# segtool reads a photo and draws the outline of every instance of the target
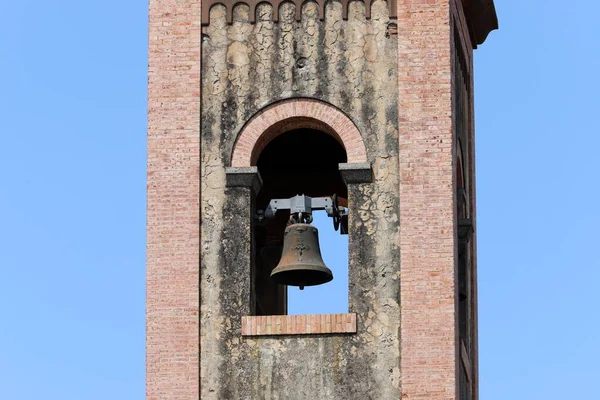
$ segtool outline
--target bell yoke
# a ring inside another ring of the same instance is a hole
[[[270,276],[275,283],[291,286],[298,286],[302,291],[307,286],[312,286],[327,283],[333,279],[333,275],[330,269],[326,267],[322,259],[318,238],[318,229],[309,224],[313,221],[312,212],[318,210],[325,210],[329,217],[333,218],[334,228],[337,232],[341,226],[340,234],[347,234],[348,230],[347,210],[339,206],[337,194],[331,198],[325,197],[313,198],[303,195],[298,195],[288,199],[275,199],[271,200],[266,210],[257,212],[258,221],[273,218],[278,210],[290,210],[290,224],[285,230],[282,256],[279,263]]]

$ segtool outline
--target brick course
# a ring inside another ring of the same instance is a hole
[[[329,314],[295,315],[257,316],[248,316],[242,317],[242,336],[266,336],[289,335],[329,334],[344,333],[357,333],[357,321],[355,312],[346,314]]]

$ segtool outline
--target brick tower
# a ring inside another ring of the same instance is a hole
[[[473,50],[498,26],[493,0],[379,0],[369,1],[150,0],[147,225],[147,400],[234,399],[375,399],[421,399],[425,400],[478,399],[476,247],[473,93]],[[287,316],[286,287],[273,282],[269,275],[279,260],[288,213],[265,222],[256,216],[275,198],[288,198],[298,193],[325,198],[338,193],[348,213],[348,310],[347,314]]]

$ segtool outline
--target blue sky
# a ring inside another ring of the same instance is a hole
[[[145,166],[147,2],[106,0],[44,2],[21,0],[3,3],[3,20],[0,24],[0,257],[0,398],[10,400],[47,399],[51,400],[144,399]],[[597,28],[598,3],[589,0],[567,3],[556,0],[515,1],[495,0],[501,25],[476,52],[476,91],[481,400],[527,399],[598,399],[600,340],[598,228],[600,224],[599,200],[600,146],[600,45]]]

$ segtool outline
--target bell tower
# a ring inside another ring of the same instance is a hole
[[[271,0],[150,0],[149,37],[147,244],[147,400],[235,399],[375,399],[478,400],[477,290],[474,137],[473,52],[498,25],[493,0],[340,0],[292,1]],[[287,286],[327,285],[331,272],[319,259],[317,230],[310,224],[313,210],[325,210],[341,234],[348,235],[348,311],[342,314],[287,315]]]

